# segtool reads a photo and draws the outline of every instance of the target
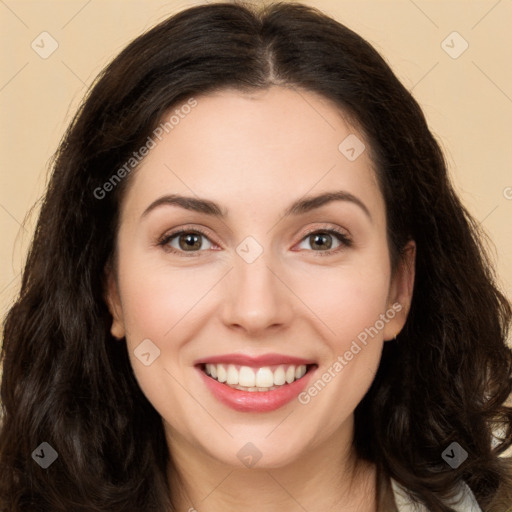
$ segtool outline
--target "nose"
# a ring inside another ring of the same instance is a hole
[[[221,315],[223,323],[231,329],[237,329],[253,337],[261,335],[270,330],[275,331],[281,329],[290,324],[293,317],[293,294],[286,285],[286,280],[280,271],[266,259],[265,252],[256,261],[249,263],[237,257],[233,269],[226,278],[224,301],[221,307]]]

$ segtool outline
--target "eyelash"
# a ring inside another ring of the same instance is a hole
[[[166,251],[186,257],[194,257],[199,256],[203,250],[193,251],[187,251],[177,250],[169,246],[168,245],[171,240],[183,234],[198,234],[203,236],[213,243],[206,232],[199,228],[195,228],[193,229],[183,229],[163,235],[158,241],[156,245],[163,247]],[[337,238],[341,245],[339,247],[325,251],[315,251],[311,250],[308,252],[314,252],[318,256],[327,256],[335,254],[345,248],[352,246],[352,241],[347,234],[339,230],[332,228],[325,229],[317,228],[306,232],[299,242],[301,242],[313,234],[327,234],[332,235]]]

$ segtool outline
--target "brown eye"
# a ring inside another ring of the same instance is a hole
[[[196,250],[200,249],[202,244],[202,239],[201,241],[202,236],[194,233],[190,233],[188,234],[184,234],[180,235],[178,239],[179,247],[183,250],[187,251],[192,250]]]
[[[211,249],[213,244],[208,238],[207,236],[199,232],[182,230],[168,235],[161,240],[159,244],[165,248],[169,249],[171,252],[182,253],[186,252],[191,253],[200,252],[203,250]]]
[[[320,254],[321,253],[329,254],[334,253],[345,247],[350,247],[352,243],[351,239],[345,234],[336,230],[319,230],[308,234],[308,235],[303,238],[299,247],[300,248],[314,251]]]
[[[332,243],[332,235],[325,233],[317,233],[309,236],[310,243],[313,250],[324,249],[330,250]]]

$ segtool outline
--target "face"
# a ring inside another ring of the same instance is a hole
[[[108,302],[113,316],[112,333],[118,339],[125,337],[133,369],[142,391],[162,417],[171,449],[186,445],[217,461],[239,467],[246,463],[245,456],[261,456],[259,467],[282,467],[326,444],[352,438],[353,412],[371,384],[379,364],[383,343],[396,335],[403,326],[412,291],[412,247],[408,263],[391,272],[386,230],[385,206],[363,135],[345,121],[340,110],[326,99],[309,92],[275,87],[250,94],[228,90],[197,97],[197,105],[153,147],[133,176],[122,203],[117,245],[117,264],[109,279]]]

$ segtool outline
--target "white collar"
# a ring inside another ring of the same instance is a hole
[[[463,482],[461,482],[459,491],[453,502],[445,503],[450,506],[457,512],[482,512],[470,488]],[[426,507],[411,500],[403,486],[391,478],[391,482],[397,507],[399,512],[429,512]]]

